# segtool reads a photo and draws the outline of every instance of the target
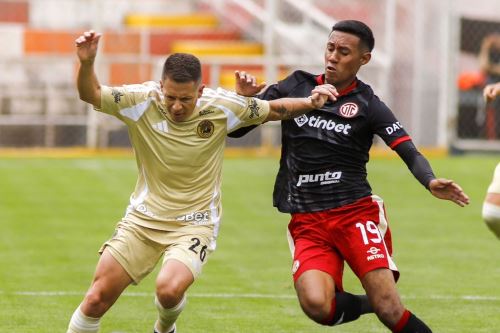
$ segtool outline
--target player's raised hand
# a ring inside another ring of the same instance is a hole
[[[319,85],[314,88],[311,92],[311,101],[315,109],[316,108],[321,108],[328,100],[329,98],[332,102],[337,100],[338,93],[336,89],[333,85],[329,84],[322,84],[324,85]]]
[[[85,32],[76,39],[75,41],[77,49],[77,55],[80,60],[80,62],[84,63],[89,62],[93,62],[96,56],[98,45],[99,40],[102,34],[94,32],[95,31],[91,30]]]
[[[236,81],[235,86],[235,90],[237,94],[249,97],[254,96],[262,90],[266,86],[265,82],[258,84],[257,83],[256,77],[250,74],[243,71],[235,71],[235,77]]]
[[[462,207],[469,204],[469,197],[465,194],[460,186],[451,180],[440,178],[434,179],[429,183],[429,188],[432,194],[436,197],[444,200],[448,200],[452,201]]]

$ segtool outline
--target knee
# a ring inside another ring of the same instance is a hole
[[[314,321],[321,324],[327,322],[330,316],[331,308],[333,299],[327,299],[324,295],[316,294],[310,294],[299,296],[299,301],[302,309],[307,316]]]
[[[83,304],[83,309],[84,314],[91,317],[98,318],[102,317],[109,308],[111,307],[112,303],[106,296],[105,292],[101,290],[95,289],[90,289],[85,296]]]
[[[404,308],[398,298],[393,297],[389,294],[384,294],[386,295],[381,295],[378,299],[371,303],[373,304],[373,309],[379,320],[390,327],[396,324],[404,313]]]
[[[166,309],[171,308],[177,305],[182,299],[185,291],[181,283],[177,283],[174,281],[157,281],[156,286],[156,295],[161,305]]]

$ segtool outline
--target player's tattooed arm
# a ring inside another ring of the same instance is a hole
[[[328,99],[335,101],[338,94],[335,88],[329,84],[326,84],[317,86],[312,90],[311,95],[307,98],[283,98],[269,101],[270,111],[266,121],[283,120],[292,119],[303,114],[315,109],[321,108],[325,104]]]
[[[291,105],[287,106],[292,109],[290,110],[286,108],[288,107],[285,105],[286,101],[280,100],[278,100],[276,104],[277,104],[275,108],[273,106],[272,111],[272,112],[276,113],[278,118],[281,119],[293,119],[293,113],[294,115],[293,108],[292,110],[293,104],[292,103],[288,103]]]

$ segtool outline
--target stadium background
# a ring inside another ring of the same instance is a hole
[[[274,82],[296,68],[322,73],[324,43],[332,24],[341,19],[354,18],[364,21],[373,28],[376,40],[374,55],[370,64],[361,70],[360,76],[372,85],[381,97],[394,111],[419,146],[453,150],[500,150],[496,133],[495,117],[488,120],[495,129],[489,132],[480,90],[482,84],[477,55],[482,38],[489,33],[500,31],[498,3],[494,0],[467,1],[397,0],[285,0],[281,1],[249,0],[240,1],[222,0],[144,0],[138,1],[108,0],[0,0],[0,139],[0,147],[125,147],[129,145],[125,129],[121,124],[107,116],[94,113],[78,99],[74,84],[77,65],[74,49],[74,39],[83,31],[91,28],[104,33],[97,68],[101,82],[107,84],[133,83],[158,79],[164,57],[171,52],[190,52],[200,56],[204,65],[204,81],[211,86],[233,87],[233,73],[235,69],[248,70],[267,82]],[[266,125],[245,138],[227,142],[231,146],[274,147],[279,146],[279,126]]]

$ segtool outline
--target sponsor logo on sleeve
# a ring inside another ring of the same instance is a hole
[[[249,118],[252,119],[260,116],[259,112],[260,108],[257,102],[254,98],[251,98],[249,101],[249,106],[248,106],[250,110],[250,114]]]
[[[387,127],[385,129],[387,133],[388,134],[390,135],[398,131],[398,130],[403,128],[403,126],[398,122],[396,122]]]
[[[114,98],[114,101],[115,103],[119,103],[121,101],[121,97],[124,96],[118,89],[114,89],[114,87],[111,92],[111,94]]]
[[[351,118],[355,116],[359,112],[359,108],[357,104],[350,102],[343,104],[339,109],[339,114],[344,117],[347,118]]]
[[[209,138],[214,132],[214,125],[211,121],[207,120],[204,120],[200,122],[197,127],[197,133],[199,137],[204,138]]]

